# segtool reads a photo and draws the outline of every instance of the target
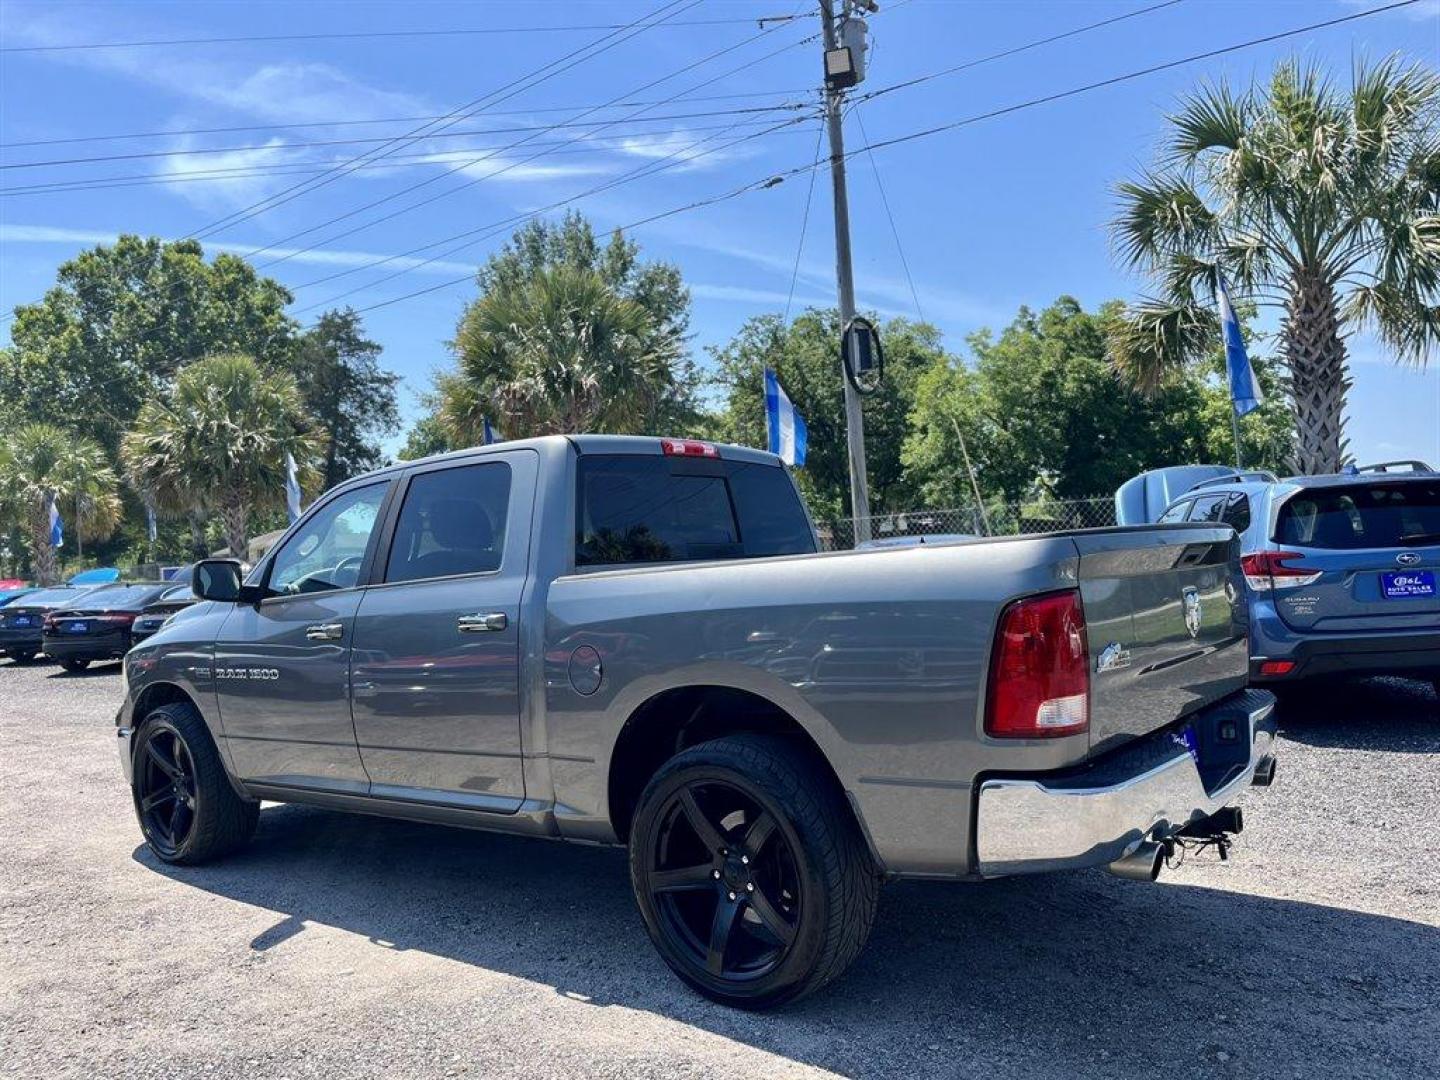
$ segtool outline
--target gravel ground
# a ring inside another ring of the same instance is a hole
[[[0,661],[0,819],[7,842],[0,868],[0,1076],[277,1078],[403,1076],[547,1077],[854,1076],[1435,1076],[1440,1046],[1440,707],[1428,686],[1384,681],[1357,683],[1287,711],[1276,786],[1245,798],[1247,828],[1227,865],[1208,854],[1146,886],[1094,872],[963,886],[903,884],[886,888],[871,945],[839,985],[790,1009],[761,1017],[716,1007],[684,990],[652,952],[628,893],[622,853],[279,806],[264,809],[257,841],[242,855],[212,868],[168,869],[143,849],[115,757],[111,720],[120,690],[114,665],[75,678],[49,665],[20,668]]]

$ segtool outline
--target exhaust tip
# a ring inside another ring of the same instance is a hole
[[[1153,841],[1144,841],[1131,853],[1109,864],[1106,869],[1115,876],[1130,880],[1154,882],[1158,877],[1164,861],[1164,848],[1160,843]]]

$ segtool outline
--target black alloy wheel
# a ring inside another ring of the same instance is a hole
[[[720,1003],[747,1009],[766,1009],[815,991],[842,973],[862,949],[873,922],[880,877],[842,790],[818,753],[795,738],[745,733],[702,742],[673,756],[659,768],[639,797],[629,836],[632,888],[652,942],[671,969],[695,990]]]
[[[195,827],[199,799],[195,766],[190,752],[179,732],[167,726],[157,726],[147,731],[135,759],[134,795],[142,829],[151,846],[163,857],[174,857],[184,849]]]
[[[688,782],[671,796],[660,813],[660,827],[647,880],[664,931],[698,969],[726,982],[744,982],[760,978],[777,968],[795,941],[801,911],[801,889],[793,851],[772,815],[739,788],[717,778]]]
[[[153,854],[166,863],[193,865],[230,853],[250,841],[259,822],[259,802],[243,797],[228,776],[202,715],[189,703],[173,703],[156,708],[143,719],[134,736],[132,779],[133,801],[144,838]]]

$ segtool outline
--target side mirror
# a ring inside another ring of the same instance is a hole
[[[238,560],[226,559],[206,559],[193,564],[191,583],[194,594],[201,599],[225,602],[235,602],[240,599],[242,587],[242,568]]]

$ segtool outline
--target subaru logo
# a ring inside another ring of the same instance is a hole
[[[1421,556],[1417,553],[1413,552],[1402,552],[1396,556],[1396,561],[1399,565],[1406,566],[1413,566],[1419,564],[1421,560]]]

